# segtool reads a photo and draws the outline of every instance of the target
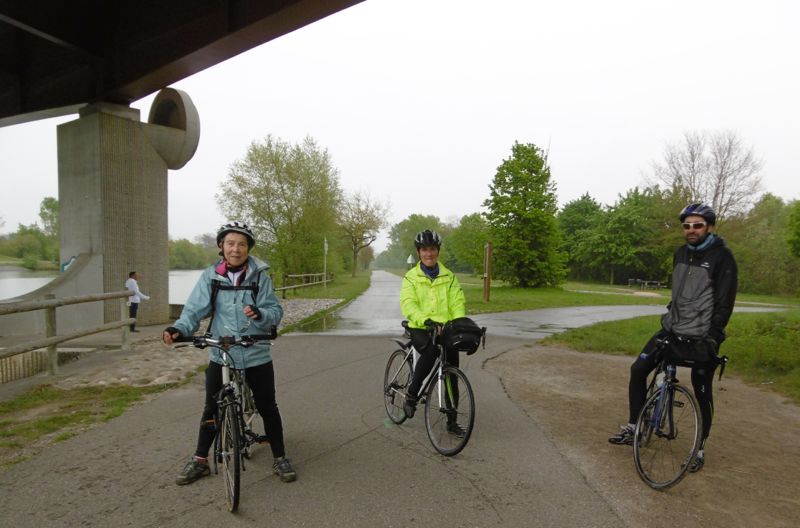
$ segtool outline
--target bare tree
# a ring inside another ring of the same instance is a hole
[[[761,189],[763,161],[756,156],[752,148],[745,145],[741,138],[734,131],[718,131],[716,132],[685,132],[682,142],[667,145],[664,152],[664,163],[653,163],[656,180],[669,188],[686,190],[694,200],[711,204],[721,218],[736,213],[745,212],[756,200]]]
[[[339,216],[339,224],[349,240],[353,258],[352,267],[352,276],[355,277],[358,263],[358,255],[361,250],[371,245],[377,238],[377,233],[387,225],[388,206],[371,199],[369,195],[361,192],[357,192],[345,198]]]

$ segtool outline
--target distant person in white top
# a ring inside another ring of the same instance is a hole
[[[129,277],[125,283],[125,289],[132,291],[134,294],[128,298],[129,312],[129,317],[135,319],[137,315],[139,303],[142,299],[147,300],[151,298],[139,290],[138,281],[139,277],[137,272],[133,271],[129,273]],[[135,322],[130,325],[130,332],[139,332],[135,328]]]

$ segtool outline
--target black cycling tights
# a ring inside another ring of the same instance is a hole
[[[276,458],[284,456],[284,441],[281,417],[276,403],[273,362],[270,362],[245,369],[245,376],[248,384],[252,391],[256,407],[264,421],[265,433],[274,457]],[[206,371],[206,393],[205,404],[200,427],[195,455],[199,457],[207,457],[215,435],[213,420],[217,409],[216,396],[222,385],[222,366],[214,362],[210,362]]]
[[[420,355],[414,373],[411,383],[408,388],[408,395],[417,395],[421,387],[423,382],[433,367],[438,356],[438,348],[433,345],[430,334],[427,330],[417,329],[410,329],[411,343]],[[447,350],[446,354],[447,361],[451,366],[459,367],[459,352]]]
[[[656,339],[664,336],[663,332],[658,332],[648,342],[637,359],[632,365],[629,386],[629,423],[635,423],[641,410],[645,403],[647,387],[647,377],[657,366],[659,359],[654,352],[656,348]],[[708,367],[692,368],[691,373],[692,386],[699,405],[703,423],[702,446],[710,432],[713,414],[713,399],[712,386],[714,373],[716,369],[716,365]]]

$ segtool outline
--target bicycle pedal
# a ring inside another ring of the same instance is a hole
[[[264,435],[260,435],[256,437],[256,442],[260,444],[267,444],[269,443],[267,437]]]

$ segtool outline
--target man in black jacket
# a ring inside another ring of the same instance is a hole
[[[672,298],[667,311],[662,317],[662,329],[650,339],[632,366],[629,387],[629,423],[621,428],[620,432],[609,438],[610,444],[633,444],[635,424],[639,413],[645,402],[647,377],[658,364],[657,339],[670,336],[684,346],[700,350],[711,351],[715,357],[721,343],[725,338],[724,330],[732,313],[737,290],[737,267],[734,257],[722,238],[712,232],[717,218],[714,210],[706,204],[694,203],[683,209],[679,216],[687,243],[676,250],[673,260]],[[691,380],[700,408],[703,423],[702,440],[698,454],[690,469],[693,473],[704,466],[704,445],[710,431],[713,414],[712,382],[717,363],[712,361],[692,368]]]

